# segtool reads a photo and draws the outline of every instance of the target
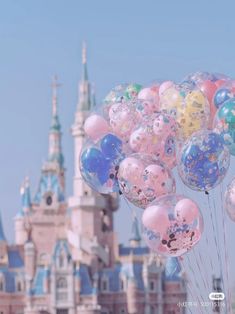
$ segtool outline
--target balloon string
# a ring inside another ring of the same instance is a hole
[[[212,222],[213,233],[213,237],[217,253],[218,264],[220,265],[220,261],[219,252],[218,244],[216,234],[215,226],[213,217],[211,204],[210,199],[210,195],[208,194],[207,196],[209,209],[211,224]]]
[[[185,269],[187,268],[189,268],[184,265],[185,264],[184,261],[186,260],[182,259],[179,259],[180,263],[181,261],[182,268],[186,274],[188,274],[187,278],[186,279],[187,288],[188,288],[190,295],[191,293],[192,298],[196,298],[194,297],[196,296],[197,303],[199,306],[200,313],[204,314],[203,313],[202,309],[200,305],[201,303],[198,295],[191,279],[189,275],[187,270]],[[193,272],[192,272],[193,274],[195,273]],[[200,291],[200,289],[197,290]]]
[[[223,230],[224,252],[225,250],[225,266],[227,285],[228,297],[228,301],[229,313],[232,313],[231,304],[231,294],[229,284],[229,262],[228,258],[227,241],[227,230],[225,226],[225,214],[223,206],[223,187],[221,182],[220,187],[221,207],[222,214]]]
[[[223,251],[222,247],[222,243],[221,243],[219,235],[220,235],[219,221],[218,216],[218,210],[219,212],[217,205],[216,207],[215,197],[213,197],[213,207],[215,216],[216,228],[217,229],[216,233],[218,237],[217,238],[219,248],[219,252],[221,252]],[[220,260],[220,276],[222,284],[223,291],[226,291],[224,275],[223,270],[222,254],[219,254]],[[226,313],[227,311],[227,303],[226,305]],[[222,203],[221,206],[222,208]],[[223,226],[222,229],[223,231]]]
[[[205,288],[205,290],[207,290],[209,286],[210,285],[206,285],[205,279],[204,277],[204,273],[203,275],[202,270],[199,264],[198,257],[196,256],[195,249],[191,250],[193,251],[194,256],[198,270],[201,276],[203,283],[203,284]]]
[[[201,295],[201,291],[196,275],[196,273],[193,269],[190,262],[188,255],[186,255],[188,264],[188,266],[190,270],[193,275],[195,284],[198,291],[200,291],[200,297],[202,302],[204,301],[203,298],[202,293]]]
[[[205,267],[201,268],[204,269],[204,273],[205,273],[206,280],[208,291],[210,291],[210,286],[209,282],[210,282],[209,274],[205,269]],[[203,261],[202,256],[200,251],[199,249],[198,253],[201,265],[205,265],[205,261]]]

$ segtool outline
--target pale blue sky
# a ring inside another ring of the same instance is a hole
[[[20,206],[19,186],[24,176],[29,174],[34,192],[39,178],[42,161],[47,155],[47,138],[51,112],[51,77],[56,73],[63,85],[59,92],[59,110],[64,133],[63,142],[67,170],[67,192],[71,193],[73,162],[73,144],[69,130],[73,121],[77,98],[77,86],[81,73],[81,45],[83,40],[87,40],[88,52],[88,63],[89,77],[95,85],[98,102],[102,99],[111,87],[119,83],[133,81],[145,84],[158,79],[169,79],[180,80],[189,73],[198,70],[204,70],[223,73],[235,77],[234,59],[235,47],[234,35],[235,25],[234,13],[235,9],[235,1],[185,1],[160,1],[156,0],[134,1],[96,1],[28,0],[14,1],[10,0],[0,2],[0,141],[2,153],[0,155],[0,208],[3,217],[5,230],[9,240],[13,241],[13,218]],[[122,209],[117,216],[117,230],[122,230],[120,237],[123,242],[128,236],[130,225],[121,223],[130,214],[127,209]],[[230,224],[230,237],[235,236],[234,225]],[[235,167],[233,165],[228,176],[233,177]]]

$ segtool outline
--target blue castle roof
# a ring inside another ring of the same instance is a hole
[[[51,192],[55,194],[56,195],[59,202],[63,202],[65,199],[64,194],[60,185],[59,179],[57,175],[55,174],[49,173],[47,174],[42,174],[41,178],[40,179],[39,186],[36,194],[34,200],[35,203],[38,204],[40,203],[43,196],[46,192]]]
[[[2,222],[1,213],[0,214],[0,241],[6,241],[6,237],[5,236]]]

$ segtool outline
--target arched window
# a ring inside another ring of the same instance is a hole
[[[21,281],[18,281],[17,284],[17,291],[20,292],[22,291],[22,285]]]
[[[154,280],[150,280],[149,284],[149,288],[150,292],[155,292],[156,290],[156,281]]]
[[[124,278],[120,278],[120,291],[125,291],[126,289],[126,283]]]
[[[102,278],[101,283],[101,291],[104,292],[108,291],[109,290],[108,283],[108,279],[106,278]]]
[[[62,277],[60,277],[59,279],[58,277],[57,284],[56,285],[58,289],[63,289],[67,288],[67,282],[66,278]]]

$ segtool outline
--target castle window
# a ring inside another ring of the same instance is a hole
[[[154,306],[151,306],[150,309],[150,314],[155,314],[155,310]]]
[[[47,196],[46,200],[46,204],[49,206],[53,205],[52,204],[52,198],[50,194],[49,196]]]
[[[0,291],[4,291],[4,279],[2,275],[0,277]]]
[[[125,309],[121,309],[120,312],[120,314],[126,314],[126,310]]]
[[[156,282],[153,280],[151,280],[149,284],[149,289],[151,292],[155,292],[156,290]]]
[[[56,285],[58,289],[66,289],[67,287],[67,282],[66,278],[62,277],[61,277],[57,280],[57,284]]]
[[[101,291],[103,292],[107,292],[109,288],[108,287],[108,282],[107,278],[103,278],[101,282]]]
[[[120,279],[120,291],[125,291],[125,280],[124,279]]]
[[[22,285],[20,281],[18,281],[17,284],[17,291],[20,292],[22,291]]]

